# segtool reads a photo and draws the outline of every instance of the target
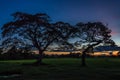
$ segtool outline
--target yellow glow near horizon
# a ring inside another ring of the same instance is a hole
[[[57,52],[51,51],[53,52],[49,51],[45,51],[44,53],[48,55],[63,55],[61,54],[66,55],[71,53],[69,52]],[[111,51],[104,51],[102,52],[94,52],[94,54],[90,54],[90,55],[95,56],[110,56],[110,53]],[[118,56],[118,52],[120,51],[112,51],[112,52],[112,56]],[[77,51],[72,52],[75,53],[81,53],[83,52]],[[34,54],[38,54],[38,51],[32,51],[36,53]]]

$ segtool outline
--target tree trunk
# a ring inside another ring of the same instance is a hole
[[[39,50],[39,56],[36,62],[35,61],[35,65],[42,65],[43,64],[42,60],[43,56],[43,51]]]
[[[81,62],[82,60],[81,66],[86,66],[86,60],[85,62],[86,53],[84,51],[82,54],[81,60],[82,58]]]
[[[101,40],[96,43],[89,46],[84,50],[82,54],[82,59],[81,57],[82,61],[81,59],[82,63],[81,65],[84,66],[86,66],[86,60],[85,62],[86,54],[89,50],[90,49],[97,45],[101,43],[102,41]]]

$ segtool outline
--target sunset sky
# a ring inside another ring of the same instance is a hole
[[[61,21],[68,22],[74,25],[75,24],[78,22],[98,21],[105,22],[103,23],[108,24],[108,27],[113,30],[112,34],[112,37],[115,42],[120,46],[120,0],[0,0],[0,11],[1,9],[0,18],[0,26],[1,26],[5,23],[13,19],[11,16],[11,14],[18,11],[22,12],[31,13],[40,13],[38,12],[46,13],[51,17],[52,21],[52,22]]]

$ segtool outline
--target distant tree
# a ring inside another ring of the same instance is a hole
[[[96,46],[102,43],[103,44],[109,44],[107,43],[114,45],[114,41],[112,40],[111,39],[111,33],[110,35],[111,31],[108,27],[107,29],[107,26],[100,22],[92,22],[94,23],[89,22],[87,23],[79,23],[75,26],[79,29],[78,30],[77,36],[79,37],[79,41],[76,42],[76,45],[80,45],[80,46],[84,45],[85,46],[82,53],[82,66],[85,66],[86,64],[85,59],[87,52],[88,54],[90,50],[90,53],[92,49]]]
[[[38,58],[36,63],[34,64],[42,64],[43,53],[48,47],[50,45],[55,42],[61,41],[59,42],[61,42],[67,39],[71,33],[71,29],[73,29],[69,27],[71,27],[70,24],[62,22],[57,22],[53,24],[50,24],[49,22],[50,18],[49,17],[47,14],[39,13],[34,15],[20,12],[17,12],[13,14],[14,20],[5,24],[4,25],[2,28],[2,34],[3,38],[7,39],[16,37],[23,40],[26,44],[33,45],[33,47],[37,48],[39,52],[39,58]],[[14,42],[14,41],[15,40],[11,41]]]

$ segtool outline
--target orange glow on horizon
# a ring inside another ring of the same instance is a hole
[[[118,56],[118,52],[120,51],[112,51],[112,53],[111,55],[110,54],[111,51],[105,51],[101,52],[95,52],[92,54],[89,55],[94,56],[109,56],[113,55],[111,56]],[[71,53],[69,52],[60,52],[48,51],[43,52],[48,55],[63,55],[61,54],[66,55]],[[71,52],[74,53],[83,53],[79,51],[73,51],[75,52]],[[32,51],[36,53],[34,54],[38,54],[38,51]]]

